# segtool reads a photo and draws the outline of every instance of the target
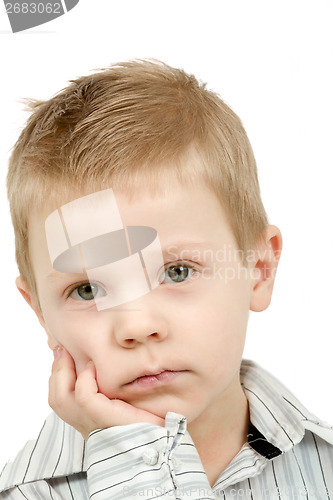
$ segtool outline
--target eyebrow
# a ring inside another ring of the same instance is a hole
[[[169,243],[164,245],[161,250],[163,255],[168,255],[174,252],[175,253],[182,251],[193,250],[198,249],[205,248],[209,247],[209,242],[203,241],[186,240],[184,241],[173,241]],[[52,271],[46,276],[46,280],[57,281],[61,280],[65,278],[70,281],[71,279],[76,280],[80,279],[80,276],[83,280],[88,278],[87,273],[68,273],[57,271]]]
[[[57,280],[64,279],[64,277],[69,280],[73,279],[74,280],[78,280],[80,276],[83,279],[88,279],[88,277],[86,273],[69,273],[57,271],[54,271],[49,273],[46,277],[46,279],[54,280],[56,281]]]
[[[199,247],[206,246],[210,243],[206,241],[208,240],[199,240],[201,241],[193,240],[181,240],[177,241],[171,241],[168,245],[164,245],[164,247],[170,246],[183,247]]]
[[[170,252],[170,249],[177,251],[192,250],[200,249],[205,248],[209,248],[210,245],[208,241],[196,241],[191,240],[187,241],[180,241],[170,242],[170,243],[163,246],[162,250],[162,254]]]

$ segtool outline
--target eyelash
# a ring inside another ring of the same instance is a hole
[[[65,292],[66,300],[68,297],[69,299],[71,295],[75,290],[84,285],[88,285],[90,284],[89,280],[85,280],[85,281],[80,282],[72,285],[66,293]],[[94,284],[97,284],[98,286],[102,286],[95,283],[94,281]]]
[[[180,284],[187,282],[191,280],[195,275],[196,277],[198,272],[197,266],[193,263],[181,261],[176,261],[174,262],[170,262],[165,264],[163,271],[165,277],[167,270],[173,267],[179,267],[183,266],[187,268],[192,271],[192,274],[187,278],[182,281],[176,282],[178,281],[171,281],[163,284]],[[80,288],[81,286],[86,285],[93,284],[104,289],[103,286],[95,282],[83,281],[71,286],[69,290],[66,293],[66,299],[69,299],[74,291]],[[89,300],[82,299],[82,302],[89,302]],[[72,300],[81,301],[78,299],[74,299]],[[162,285],[163,281],[159,284]]]
[[[187,278],[183,281],[178,282],[179,284],[182,283],[188,282],[192,277],[198,273],[196,266],[192,263],[184,261],[177,261],[175,262],[167,263],[164,267],[164,275],[166,275],[168,269],[172,268],[173,267],[180,267],[182,266],[191,270],[192,274]],[[176,281],[172,281],[168,283],[166,284],[177,284],[177,282]]]

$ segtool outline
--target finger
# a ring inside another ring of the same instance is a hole
[[[149,423],[161,426],[164,426],[164,419],[154,414],[139,408],[133,406],[121,400],[109,400],[109,405],[113,412],[114,416],[117,420],[119,422],[118,425],[126,425],[136,423]]]
[[[49,404],[54,411],[63,419],[68,422],[68,416],[72,415],[74,419],[77,412],[75,405],[74,396],[76,377],[75,365],[73,360],[69,353],[63,348],[57,351],[53,365],[51,375],[49,381]]]
[[[98,387],[96,379],[96,371],[95,366],[91,360],[86,366],[86,368],[81,372],[77,378],[75,386],[75,398],[78,404],[84,406],[87,402],[88,404],[90,399],[95,397],[98,392]]]
[[[98,423],[98,428],[105,428],[113,426],[126,425],[137,423],[150,423],[161,426],[164,426],[164,419],[144,410],[135,407],[124,401],[117,399],[110,399],[98,392],[93,399],[87,400],[86,412],[88,411],[92,421]]]
[[[96,369],[92,362],[89,362],[84,370],[78,376],[75,388],[75,399],[77,404],[81,406],[87,416],[89,415],[92,428],[89,430],[90,432],[96,428],[105,428],[113,426],[124,425],[142,422],[163,426],[164,424],[164,419],[143,410],[136,408],[129,404],[121,400],[108,398],[104,395],[98,392],[98,387],[96,379]]]
[[[54,361],[52,367],[52,372],[60,369],[65,366],[66,367],[73,369],[75,372],[75,365],[74,361],[72,357],[66,349],[62,346],[58,346],[53,350],[54,356]]]
[[[61,347],[55,351],[55,358],[52,367],[52,371],[50,379],[51,387],[55,395],[60,394],[62,390],[65,394],[69,391],[74,391],[75,387],[76,378],[76,374],[74,361],[70,355],[65,349]],[[58,381],[61,380],[61,383]]]

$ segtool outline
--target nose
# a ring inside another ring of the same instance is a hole
[[[114,336],[117,343],[121,346],[127,348],[133,348],[140,344],[151,342],[162,342],[167,336],[167,327],[165,322],[157,312],[150,310],[147,306],[142,307],[133,302],[130,307],[126,304],[127,307],[118,308],[112,313],[115,315],[113,323],[114,327]]]

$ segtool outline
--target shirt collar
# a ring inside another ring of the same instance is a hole
[[[240,380],[249,403],[250,423],[249,427],[248,440],[226,468],[222,471],[214,486],[214,491],[218,497],[225,488],[261,473],[269,461],[290,450],[296,445],[302,441],[306,430],[310,430],[333,445],[333,428],[320,421],[303,406],[287,388],[257,364],[248,360],[243,360],[240,372]]]
[[[252,424],[267,441],[269,443],[282,452],[287,452],[302,440],[306,429],[311,430],[333,444],[333,428],[321,421],[314,415],[308,411],[292,393],[283,384],[257,364],[252,361],[247,360],[243,360],[241,365],[240,376],[241,383],[249,403],[250,419]],[[272,458],[277,455],[272,454]]]

